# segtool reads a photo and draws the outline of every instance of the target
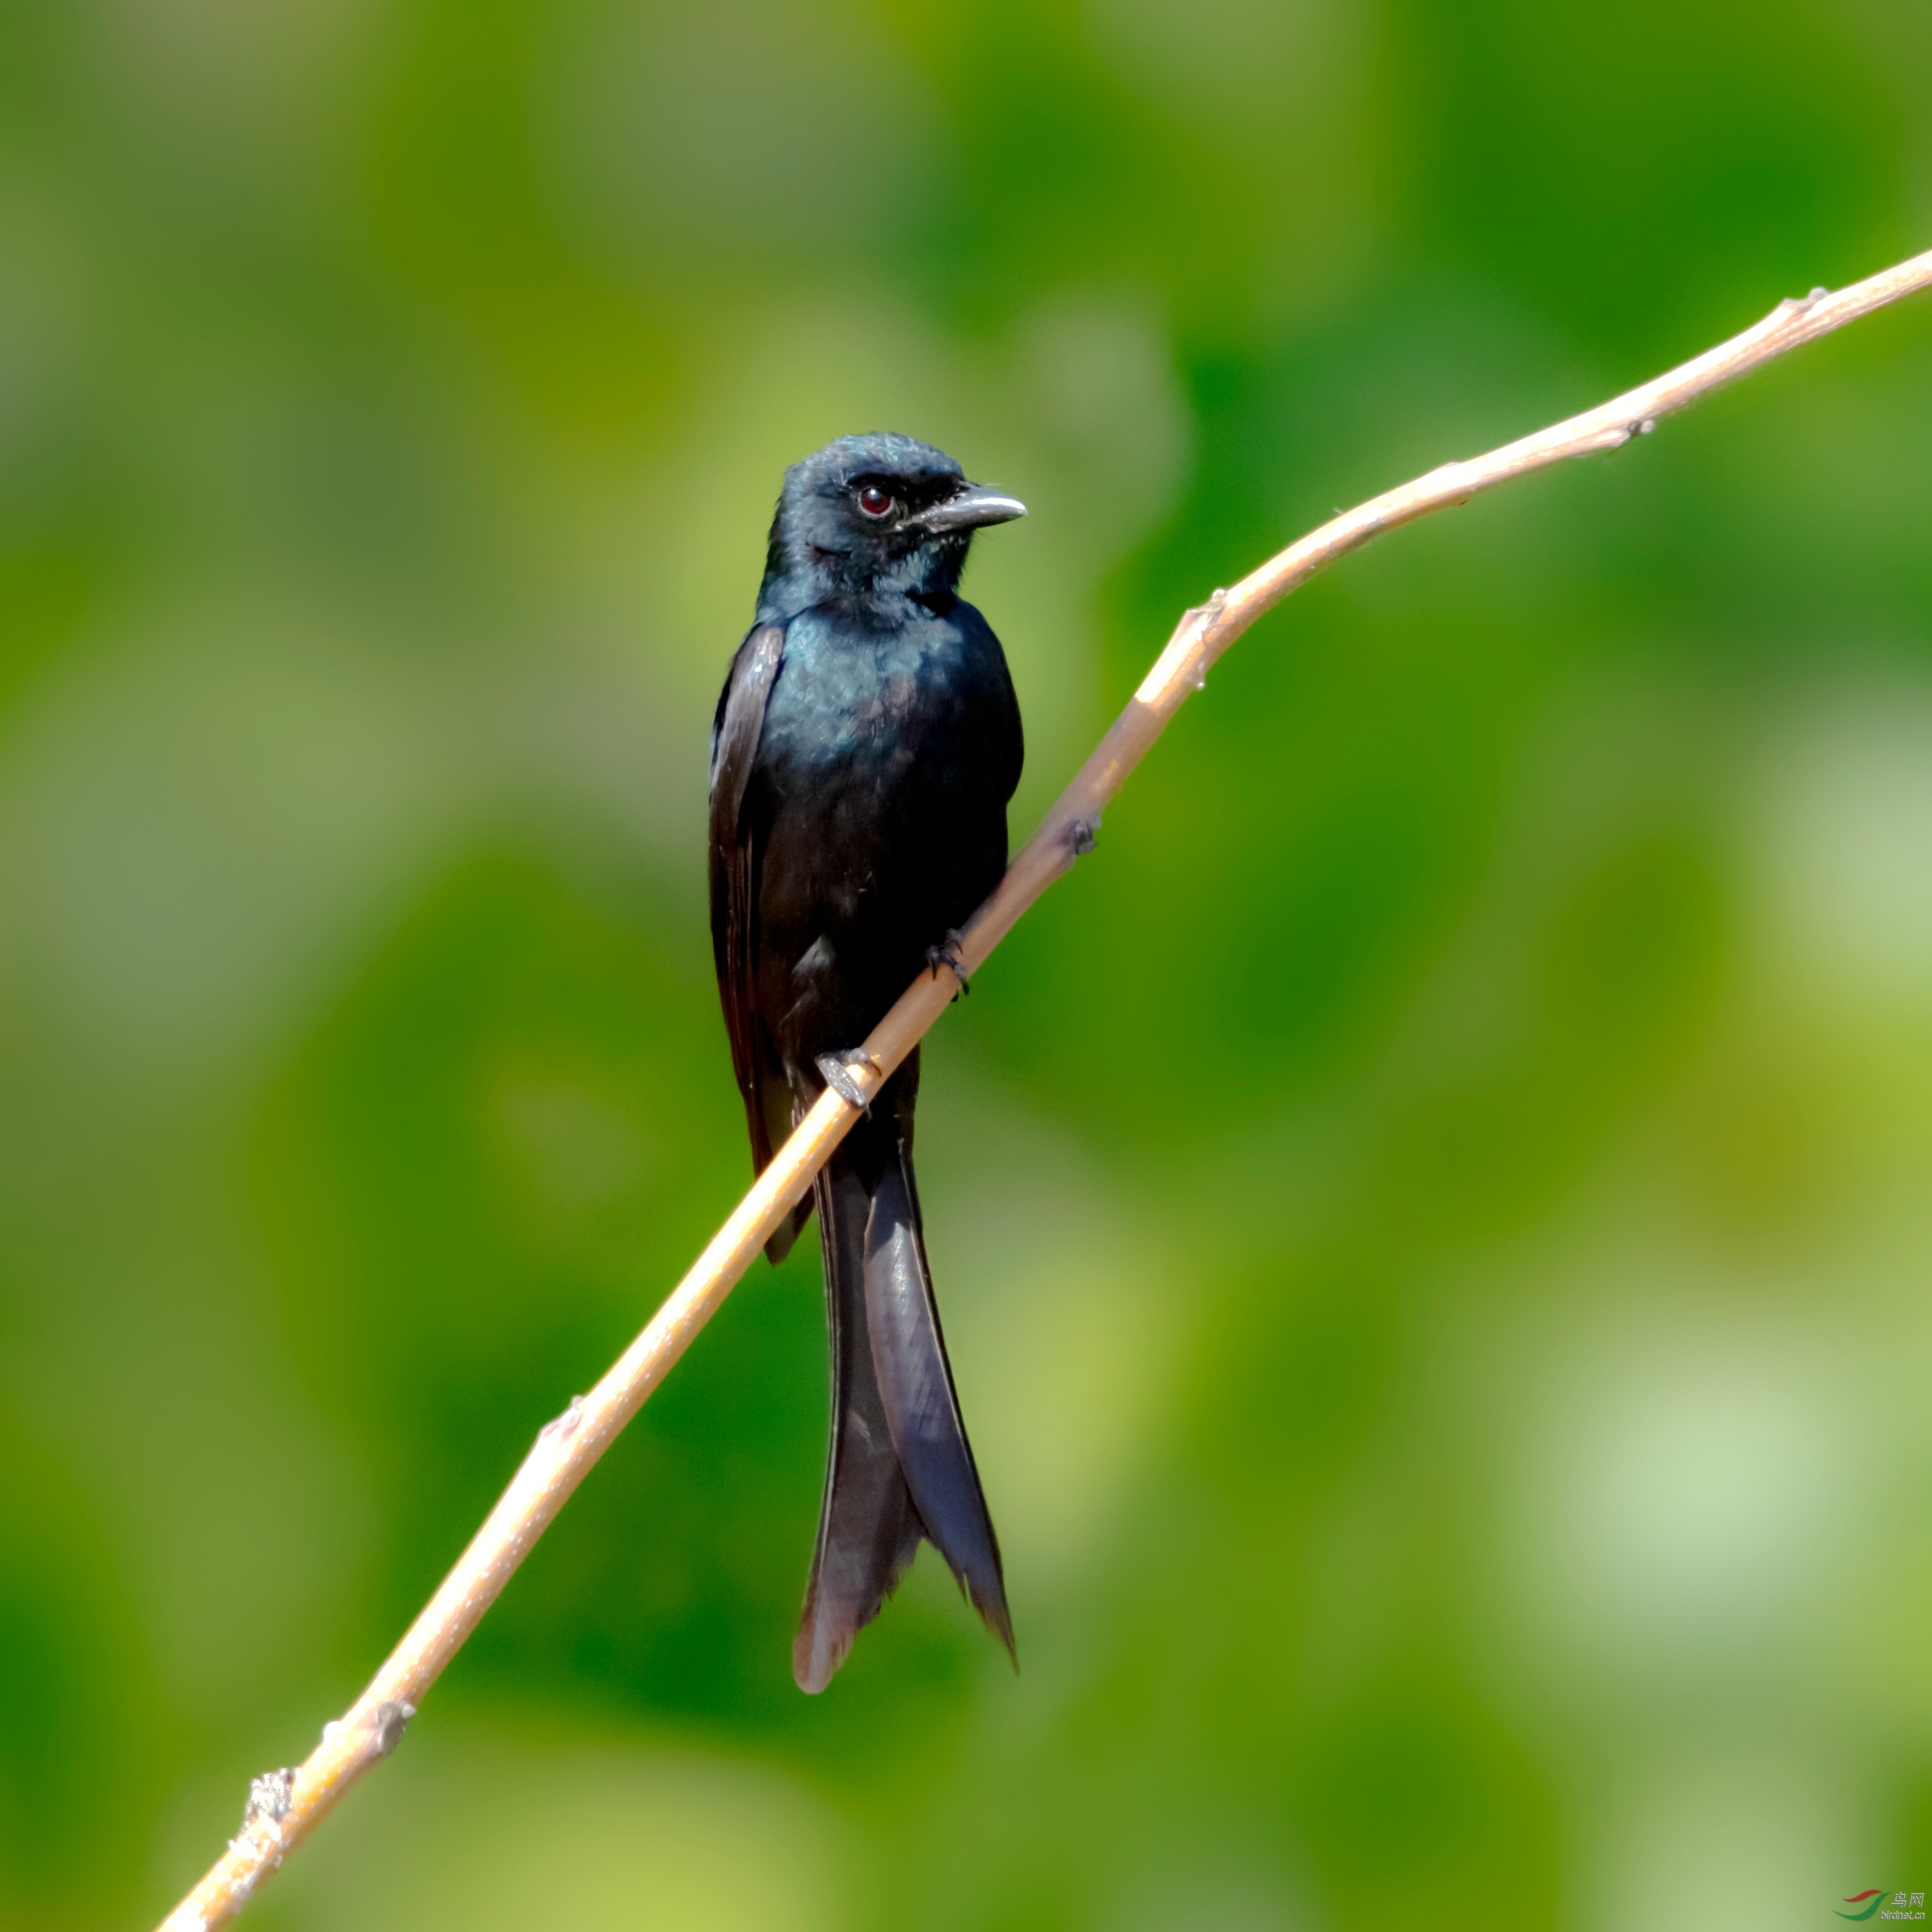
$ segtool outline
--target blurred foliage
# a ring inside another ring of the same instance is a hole
[[[233,1832],[250,1774],[300,1756],[418,1607],[540,1426],[634,1333],[748,1178],[704,924],[703,787],[710,706],[751,604],[781,467],[839,432],[890,426],[932,438],[1034,512],[980,542],[968,584],[1007,640],[1029,727],[1020,835],[1136,683],[1178,613],[1343,502],[1612,394],[1818,283],[1840,284],[1925,245],[1932,195],[1932,16],[1912,0],[1641,0],[1594,11],[1509,0],[1114,0],[945,7],[805,0],[22,0],[0,32],[0,1924],[76,1930],[154,1918]],[[815,1253],[752,1275],[532,1558],[390,1764],[249,1911],[259,1926],[1081,1928],[1802,1927],[1865,1886],[1932,1879],[1932,309],[1908,308],[1806,352],[1636,445],[1402,533],[1318,580],[1240,646],[1108,817],[1098,855],[1030,916],[931,1044],[921,1133],[932,1252],[1019,1624],[1017,1678],[927,1557],[825,1698],[800,1698],[787,1666],[823,1463],[826,1368]]]

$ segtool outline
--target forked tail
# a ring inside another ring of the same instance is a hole
[[[818,1539],[794,1656],[795,1678],[806,1692],[822,1690],[843,1661],[858,1630],[875,1615],[925,1538],[937,1547],[989,1628],[1012,1653],[1013,1642],[998,1547],[959,1412],[930,1281],[909,1150],[893,1120],[875,1110],[818,1175],[815,1192],[824,1260],[832,1370],[831,1442]]]

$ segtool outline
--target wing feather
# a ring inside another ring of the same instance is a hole
[[[783,659],[784,627],[766,623],[752,628],[734,656],[714,720],[710,794],[711,911],[715,964],[737,1084],[745,1106],[755,1170],[762,1170],[776,1151],[771,1120],[790,1118],[792,1100],[758,1016],[756,1004],[757,910],[761,855],[754,817],[745,808],[770,695]],[[783,1258],[811,1211],[810,1196],[767,1244],[772,1260]]]

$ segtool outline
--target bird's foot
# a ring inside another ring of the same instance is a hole
[[[927,948],[926,958],[928,967],[935,979],[942,965],[950,970],[957,982],[961,994],[970,993],[970,980],[962,968],[960,950],[964,943],[963,935],[956,930],[949,929],[942,944]]]
[[[843,1099],[869,1118],[871,1108],[868,1096],[848,1070],[856,1067],[874,1070],[875,1064],[862,1049],[852,1049],[841,1053],[819,1054],[816,1064],[827,1085]]]

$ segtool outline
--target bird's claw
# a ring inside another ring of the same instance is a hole
[[[828,1053],[818,1055],[816,1064],[827,1085],[847,1102],[869,1118],[872,1106],[866,1094],[848,1070],[854,1066],[872,1067],[873,1062],[863,1051],[856,1049],[842,1054]]]
[[[970,980],[962,968],[960,950],[964,942],[962,934],[956,930],[948,930],[943,944],[927,948],[927,964],[935,980],[942,965],[950,970],[958,983],[962,994],[970,993]]]

